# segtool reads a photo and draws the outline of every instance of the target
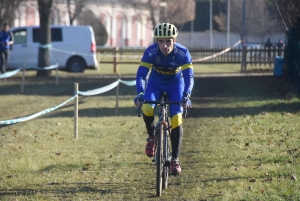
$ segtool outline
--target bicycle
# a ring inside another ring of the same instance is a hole
[[[168,101],[168,97],[166,92],[163,92],[161,99],[157,101],[145,101],[142,103],[156,104],[160,106],[160,109],[158,114],[159,118],[157,122],[155,127],[156,145],[155,153],[153,158],[153,162],[156,162],[156,193],[159,198],[162,192],[162,189],[166,189],[168,185],[168,180],[170,172],[170,165],[172,157],[170,142],[169,136],[171,127],[169,123],[168,109],[168,105],[173,104],[179,105],[182,103],[178,102]],[[142,116],[141,105],[137,109],[137,113],[139,117]],[[187,113],[186,107],[184,108],[183,113],[183,117],[185,120]]]

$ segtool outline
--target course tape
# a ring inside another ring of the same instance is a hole
[[[119,79],[118,80],[111,84],[104,87],[92,90],[91,90],[84,92],[79,91],[78,93],[81,95],[86,96],[90,96],[100,94],[108,91],[116,87],[119,83],[120,82],[128,86],[133,86],[137,83],[136,82],[135,80],[131,81],[123,81]]]
[[[13,71],[7,72],[3,74],[0,75],[0,79],[1,79],[5,78],[10,77],[16,74],[23,69],[21,68],[23,67],[19,68]]]
[[[75,95],[66,101],[60,104],[59,105],[52,108],[47,109],[37,113],[30,116],[20,118],[11,120],[0,121],[0,125],[4,124],[9,125],[7,124],[11,124],[27,121],[42,115],[46,114],[55,110],[61,107],[78,96],[78,94],[77,94]]]
[[[120,82],[128,86],[135,86],[136,84],[136,80],[129,81],[119,80]]]
[[[80,55],[91,56],[91,54],[80,53],[68,51],[63,50],[59,49],[53,48],[53,45],[51,44],[39,44],[39,47],[42,48],[46,49],[49,48],[51,50],[55,51],[69,54],[73,54],[73,55],[75,54]],[[50,53],[51,55],[51,52]]]
[[[58,63],[47,67],[42,68],[40,67],[26,67],[26,69],[31,70],[48,70],[55,69],[59,67],[59,64]],[[3,74],[0,74],[0,79],[2,79],[10,77],[16,74],[21,71],[23,67],[21,67],[13,71],[7,72]]]
[[[46,48],[44,49],[48,48],[51,48],[52,46],[52,44],[39,44],[40,49],[41,48]]]
[[[27,121],[42,115],[46,114],[55,110],[61,107],[78,96],[78,94],[86,96],[89,96],[98,94],[103,93],[112,89],[116,87],[120,82],[128,86],[133,86],[137,83],[136,82],[135,80],[131,81],[124,81],[120,79],[117,80],[117,81],[107,86],[100,88],[84,92],[78,91],[78,93],[69,99],[62,103],[56,106],[42,111],[37,113],[30,116],[20,118],[9,120],[0,121],[0,125],[5,125],[17,123]]]
[[[222,51],[212,55],[198,59],[193,60],[193,62],[203,61],[208,60],[212,58],[216,57],[229,51],[233,48],[237,46],[237,45],[241,43],[241,40],[239,40],[239,41],[235,43],[232,47],[227,48]]]
[[[49,66],[41,68],[43,67],[31,67],[29,66],[25,68],[28,69],[33,70],[31,69],[38,70],[50,70],[55,69],[59,67],[59,65],[57,62],[56,64]]]
[[[92,56],[92,54],[81,53],[68,51],[63,50],[54,48],[51,47],[50,50],[57,51],[58,52],[65,53],[69,54],[74,55],[74,54],[79,55]]]

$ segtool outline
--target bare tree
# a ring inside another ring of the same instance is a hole
[[[85,0],[67,0],[68,11],[69,15],[70,25],[73,25],[74,20],[79,16],[85,6],[87,1]],[[71,2],[73,2],[75,7],[75,8],[72,9],[71,6]]]
[[[273,0],[278,10],[278,15],[281,19],[283,23],[284,28],[287,29],[289,28],[300,19],[300,1],[298,0]]]
[[[175,23],[179,25],[180,25],[193,20],[195,19],[195,5],[196,5],[194,0],[166,0],[167,4],[167,7],[165,8],[167,11],[167,20],[171,22],[171,23]]]
[[[92,11],[86,9],[84,10],[83,10],[77,18],[78,24],[83,25],[88,25],[92,27],[94,31],[95,39],[97,45],[103,45],[106,43],[108,36],[107,32],[104,26],[101,21],[96,18]]]
[[[275,10],[270,10],[270,7],[267,6],[266,1],[267,0],[255,0],[258,1],[254,4],[249,1],[247,3],[248,8],[246,14],[246,33],[249,35],[260,36],[261,40],[264,41],[266,36],[267,35],[271,33],[281,32],[283,31],[279,29],[280,25],[280,24],[276,18],[276,14]]]
[[[0,3],[0,25],[1,23],[1,26],[4,21],[11,25],[12,25],[13,21],[15,18],[15,11],[19,6],[21,2],[24,2],[28,0],[1,0]]]
[[[180,25],[192,20],[194,20],[195,16],[195,0],[121,0],[124,2],[132,4],[137,10],[140,9],[145,9],[145,8],[149,9],[149,10],[151,17],[152,24],[152,28],[159,23],[166,22],[174,23]]]
[[[248,0],[246,3],[246,14],[245,31],[246,37],[251,35],[254,36],[260,36],[263,42],[266,35],[272,32],[279,32],[282,31],[278,28],[280,24],[274,15],[276,11],[271,12],[269,7],[267,5],[267,0],[255,0],[255,2]],[[232,32],[240,33],[242,25],[242,11],[243,13],[242,4],[242,0],[231,0],[231,11],[230,28]],[[218,24],[220,30],[226,31],[227,25],[227,13],[222,13],[214,17],[214,21]]]
[[[49,46],[51,41],[51,30],[50,26],[51,22],[51,11],[53,3],[53,0],[38,0],[38,5],[40,22],[39,37],[39,41],[40,45],[38,53],[38,66],[41,67],[45,67],[50,66],[50,50]],[[48,70],[42,71],[44,70],[40,70],[38,71],[37,72],[37,76],[48,76],[52,73]]]

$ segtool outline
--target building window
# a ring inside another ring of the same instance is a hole
[[[35,25],[35,14],[34,9],[29,7],[29,8],[26,9],[26,25],[29,26]]]

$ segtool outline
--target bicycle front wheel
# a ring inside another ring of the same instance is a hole
[[[163,184],[162,188],[165,189],[168,187],[168,181],[170,169],[171,154],[169,137],[168,132],[166,129],[164,132],[163,140],[164,138],[163,143],[164,147],[163,151],[164,155],[163,162],[164,163],[163,170]]]
[[[163,164],[163,135],[164,129],[163,131],[163,126],[161,123],[159,126],[159,130],[158,130],[156,138],[157,138],[157,142],[156,159],[156,188],[157,196],[160,197],[162,192],[162,182]]]

